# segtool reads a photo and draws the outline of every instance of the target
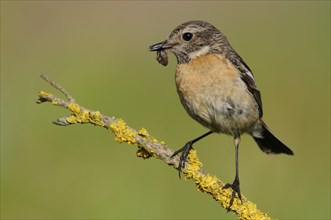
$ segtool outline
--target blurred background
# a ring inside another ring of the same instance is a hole
[[[69,111],[47,104],[35,105],[40,89],[61,95],[39,78],[37,73],[43,72],[66,88],[81,105],[91,109],[98,110],[107,115],[122,118],[131,126],[137,129],[144,127],[156,138],[164,141],[174,149],[179,149],[185,142],[207,131],[188,116],[180,104],[175,88],[174,77],[176,58],[171,54],[169,66],[165,67],[155,61],[156,54],[148,51],[148,46],[164,40],[174,27],[188,20],[207,20],[227,35],[232,45],[252,69],[262,93],[265,120],[275,135],[285,142],[296,153],[293,157],[284,155],[269,156],[260,151],[251,138],[245,135],[242,139],[240,150],[240,175],[242,192],[262,210],[279,219],[330,219],[330,1],[203,1],[154,1],[1,1],[1,218],[6,219],[99,219],[179,219],[235,219],[234,215],[221,208],[209,195],[197,192],[193,182],[179,179],[177,171],[155,159],[143,160],[135,156],[136,148],[130,145],[114,143],[113,135],[103,129],[89,125],[80,125],[61,127],[51,124],[52,120],[67,115]],[[224,135],[213,135],[194,145],[205,169],[227,182],[232,182],[234,177],[234,150],[232,138]]]

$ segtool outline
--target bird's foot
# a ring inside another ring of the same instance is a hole
[[[240,191],[240,187],[239,180],[238,178],[235,178],[234,182],[231,184],[227,183],[223,188],[232,188],[232,194],[230,202],[228,208],[227,206],[227,211],[229,212],[234,200],[236,192],[237,194],[237,195],[241,202],[242,204],[242,199]]]
[[[187,161],[188,155],[191,149],[193,149],[193,143],[194,142],[190,141],[186,143],[185,146],[178,150],[174,152],[172,156],[170,157],[172,158],[178,154],[181,153],[178,168],[179,174],[179,178],[181,178],[181,172],[185,166],[185,162]]]

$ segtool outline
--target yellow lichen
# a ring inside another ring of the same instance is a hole
[[[145,148],[141,147],[139,147],[136,153],[137,157],[142,157],[140,158],[146,159],[150,158],[152,155],[152,154],[148,152]]]
[[[103,121],[102,120],[102,116],[100,112],[98,111],[89,111],[85,109],[82,110],[82,109],[78,104],[74,103],[70,103],[69,105],[68,103],[68,108],[72,113],[72,115],[68,116],[66,119],[66,121],[72,124],[77,123],[91,123],[95,125],[103,126],[105,125]]]
[[[50,94],[44,91],[40,91],[39,94],[39,96],[46,97],[44,96],[49,96]]]
[[[67,117],[66,116],[66,121],[71,124],[74,124],[79,123],[76,116],[72,115],[71,115]]]
[[[103,122],[101,113],[98,111],[93,111],[95,112],[90,112],[89,116],[90,116],[91,121],[95,124],[103,127],[104,125],[105,127],[105,123]]]
[[[120,143],[126,142],[129,144],[136,144],[135,136],[138,134],[127,127],[125,122],[121,119],[118,119],[117,121],[111,124],[110,124],[109,128],[115,135],[115,141],[119,142]]]
[[[149,135],[148,131],[144,128],[142,128],[138,131],[138,135],[145,137],[148,137]]]
[[[55,105],[57,104],[59,99],[55,97],[54,98],[53,95],[44,91],[40,91],[39,94],[39,103],[41,103],[45,101],[49,101],[48,99],[51,97],[53,97],[51,100],[51,104]]]
[[[159,141],[151,135],[150,135],[146,129],[145,128],[141,128],[138,132],[138,136],[139,135],[148,139],[154,142],[155,143],[157,143],[164,144],[164,141]]]
[[[208,174],[204,174],[200,172],[202,164],[198,158],[196,150],[191,150],[188,156],[188,163],[187,167],[183,172],[186,178],[194,180],[196,184],[197,190],[211,194],[214,199],[218,202],[224,207],[228,207],[232,194],[232,189],[228,188],[223,188],[224,184],[216,177]],[[236,196],[231,207],[229,208],[238,214],[239,219],[247,220],[250,219],[271,219],[267,214],[263,213],[257,209],[255,204],[251,202],[247,201],[247,199],[242,195],[243,204]]]
[[[231,198],[232,192],[231,188],[225,189],[221,187],[225,185],[218,179],[214,176],[207,174],[201,170],[202,164],[198,158],[195,150],[191,150],[188,157],[187,169],[182,170],[186,178],[190,178],[194,180],[197,186],[197,189],[203,192],[207,192],[209,194],[224,207],[228,206]],[[154,142],[164,144],[163,140],[160,142],[149,134],[146,129],[142,128],[137,132],[127,126],[125,122],[122,119],[116,120],[114,118],[115,122],[111,123],[107,128],[115,134],[115,140],[119,142],[125,142],[139,146],[138,147],[137,156],[147,158],[153,155],[155,156],[153,151],[148,151],[136,142],[137,135],[138,135]],[[67,108],[73,113],[65,119],[70,123],[90,123],[106,127],[106,126],[103,121],[102,115],[98,111],[92,112],[85,109],[74,103],[69,103]],[[244,203],[242,205],[241,201],[236,198],[233,203],[231,210],[235,212],[238,215],[239,219],[272,219],[265,213],[263,213],[257,209],[255,204],[249,201],[242,195]],[[51,94],[40,90],[39,95],[39,99],[36,103],[49,102],[63,107],[67,102],[55,97]],[[61,90],[61,87],[55,86],[50,82],[46,76],[41,75],[43,79],[44,79],[58,89]]]
[[[215,189],[215,185],[217,185],[217,181],[219,181],[214,176],[208,175],[203,178],[200,178],[200,181],[198,185],[197,183],[197,189],[200,190],[201,190],[205,191]]]
[[[75,114],[75,115],[80,113],[80,106],[78,104],[74,103],[70,103],[69,105],[68,103],[68,109]]]
[[[191,178],[195,180],[198,180],[199,178],[199,172],[198,172],[201,168],[202,167],[202,163],[198,159],[196,150],[192,150],[194,149],[190,150],[188,157],[188,164],[187,168],[183,171],[187,179]]]

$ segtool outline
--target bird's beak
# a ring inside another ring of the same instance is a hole
[[[159,43],[157,43],[149,47],[149,50],[152,51],[156,51],[165,50],[170,48],[174,46],[174,44],[173,43],[169,43],[166,39],[165,41],[163,41]]]

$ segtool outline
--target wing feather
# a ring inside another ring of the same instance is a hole
[[[248,90],[253,96],[258,105],[259,109],[259,117],[262,118],[263,114],[262,105],[261,94],[257,86],[253,75],[252,72],[248,66],[240,56],[234,51],[232,51],[232,52],[228,58],[233,65],[240,71],[240,76],[246,85]]]

